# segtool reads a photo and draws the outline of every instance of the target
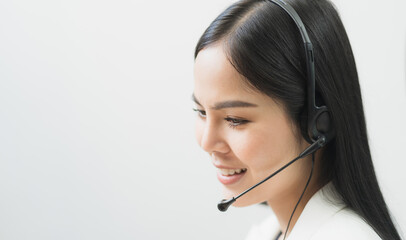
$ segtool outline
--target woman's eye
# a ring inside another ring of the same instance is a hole
[[[228,117],[224,119],[229,123],[229,126],[233,128],[234,127],[250,122],[247,120],[234,118]]]
[[[193,110],[198,113],[199,117],[205,118],[206,116],[206,111],[198,109],[196,109],[194,108]]]

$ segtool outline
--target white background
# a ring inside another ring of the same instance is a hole
[[[232,208],[226,213],[217,212],[216,203],[221,197],[214,169],[205,153],[197,146],[194,136],[194,115],[190,98],[193,91],[193,57],[194,47],[199,37],[214,18],[233,1],[227,0],[179,1],[72,0],[68,1],[52,0],[22,1],[2,0],[0,4],[0,239],[100,239],[243,239],[251,224],[259,222],[271,212],[267,207],[255,206],[241,209]],[[359,72],[372,152],[378,178],[389,207],[401,227],[406,232],[406,178],[405,174],[406,94],[405,58],[406,54],[406,2],[402,0],[335,0],[351,41]]]

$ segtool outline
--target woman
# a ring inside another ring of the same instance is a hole
[[[263,224],[252,229],[247,239],[392,239],[401,239],[391,219],[376,179],[368,143],[360,89],[353,55],[344,27],[332,3],[326,0],[244,0],[233,4],[215,19],[200,38],[195,51],[195,87],[193,97],[198,115],[196,126],[196,136],[199,144],[212,158],[212,162],[218,170],[218,179],[223,185],[225,199],[233,197],[268,177],[272,173],[279,173],[236,200],[232,205],[239,207],[265,202],[272,208],[275,216],[267,220]],[[298,13],[315,51],[309,51],[303,30],[299,30],[293,11]],[[317,143],[322,142],[318,151],[291,163],[305,149]],[[316,116],[308,102],[314,98],[316,106],[323,106],[323,114]],[[315,90],[311,86],[313,53],[314,54]],[[277,171],[290,163],[287,168]]]

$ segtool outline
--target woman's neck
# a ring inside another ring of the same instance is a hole
[[[298,219],[307,203],[311,198],[321,187],[317,183],[316,178],[312,178],[312,179],[294,213],[290,222],[290,224],[289,220],[296,205],[304,189],[305,185],[307,181],[303,181],[303,186],[300,186],[296,189],[292,190],[289,194],[279,198],[270,200],[266,203],[271,207],[277,218],[281,229],[282,235],[278,238],[282,240],[287,233],[288,236],[295,225]],[[289,228],[287,232],[285,232],[288,225],[289,224]]]

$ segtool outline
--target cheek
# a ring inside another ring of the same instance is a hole
[[[272,155],[273,149],[267,146],[272,145],[272,138],[268,137],[267,132],[255,132],[251,131],[241,135],[240,137],[236,138],[233,145],[234,147],[234,152],[238,158],[252,170],[259,171],[261,169],[268,168],[268,165],[270,165],[270,155]]]
[[[290,157],[295,155],[295,139],[289,126],[282,124],[278,124],[277,127],[264,126],[256,128],[234,137],[233,144],[234,148],[233,150],[237,157],[252,170],[254,174],[258,175],[259,178],[269,174],[269,172],[277,169],[286,162],[290,160]]]

